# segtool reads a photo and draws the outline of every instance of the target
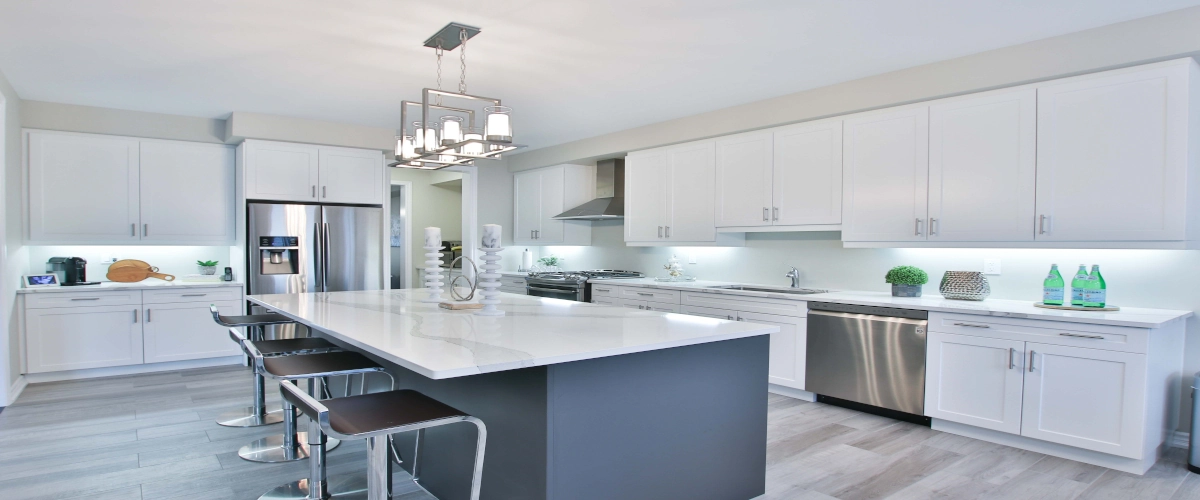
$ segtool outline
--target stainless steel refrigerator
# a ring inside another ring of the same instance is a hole
[[[248,281],[250,294],[269,294],[371,290],[383,289],[383,232],[381,207],[260,203],[249,203],[248,208],[248,261],[250,267]]]

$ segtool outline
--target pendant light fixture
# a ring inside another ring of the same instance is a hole
[[[425,41],[424,46],[434,49],[437,62],[437,89],[423,88],[421,102],[401,101],[401,131],[397,137],[395,161],[388,166],[433,170],[459,165],[473,165],[476,159],[500,159],[500,154],[526,147],[512,142],[511,108],[502,105],[499,99],[471,95],[466,93],[466,45],[468,40],[481,32],[479,28],[451,22]],[[443,53],[457,48],[460,56],[460,76],[458,92],[441,90],[441,65]],[[408,112],[420,108],[420,120],[410,122]]]

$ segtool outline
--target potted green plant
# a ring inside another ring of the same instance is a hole
[[[892,285],[892,295],[898,297],[920,297],[922,294],[922,286],[928,282],[928,276],[926,272],[914,266],[897,266],[888,271],[885,278],[886,282]]]
[[[538,264],[542,266],[545,270],[552,271],[558,271],[558,266],[562,264],[564,259],[553,255],[549,255],[538,259]]]
[[[218,263],[218,261],[197,261],[201,274],[206,275],[215,275]]]

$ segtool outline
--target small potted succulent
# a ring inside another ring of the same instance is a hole
[[[892,284],[892,295],[898,297],[920,297],[922,294],[922,286],[928,282],[928,276],[926,272],[914,266],[897,266],[888,271],[885,278],[885,282]]]
[[[215,275],[217,269],[218,261],[197,261],[201,274],[206,275]]]

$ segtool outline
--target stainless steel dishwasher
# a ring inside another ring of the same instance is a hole
[[[806,390],[817,394],[821,401],[928,425],[929,419],[923,416],[928,312],[924,311],[829,303],[810,302],[807,323],[807,341],[805,377]]]

